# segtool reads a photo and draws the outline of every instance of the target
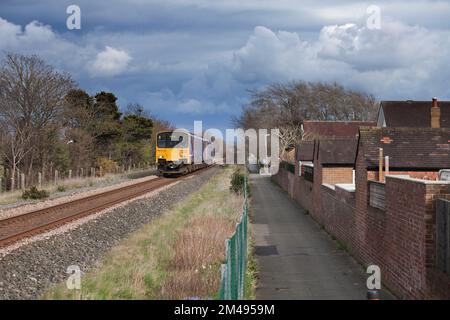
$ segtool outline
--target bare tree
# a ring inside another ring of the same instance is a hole
[[[0,120],[2,129],[5,134],[2,139],[2,154],[14,174],[18,166],[30,174],[35,163],[39,162],[44,167],[48,157],[40,151],[49,148],[48,137],[56,134],[62,128],[60,119],[63,110],[64,98],[69,91],[75,86],[69,75],[58,72],[36,56],[26,56],[18,54],[7,54],[0,68]]]
[[[0,155],[3,159],[3,163],[10,167],[11,171],[11,183],[10,188],[13,189],[15,188],[15,183],[14,183],[18,166],[22,161],[25,156],[31,151],[30,144],[32,137],[32,132],[27,128],[19,128],[17,129],[13,126],[9,126],[4,122],[0,122]]]
[[[285,126],[279,128],[280,153],[280,157],[283,158],[284,154],[285,154],[286,150],[295,145],[297,141],[301,140],[302,135],[302,131],[300,126]]]
[[[285,148],[301,139],[301,124],[306,120],[328,120],[333,121],[374,120],[376,115],[377,103],[373,96],[365,93],[348,90],[336,83],[309,83],[301,81],[296,81],[284,84],[273,84],[262,90],[256,90],[250,91],[250,102],[244,106],[241,115],[233,120],[236,127],[241,127],[245,129],[252,128],[256,129],[261,128],[267,129],[276,128],[280,129],[280,142],[281,152],[284,153]]]

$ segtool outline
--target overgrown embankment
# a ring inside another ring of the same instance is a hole
[[[220,174],[214,177],[198,191],[193,193],[185,200],[159,218],[137,231],[119,245],[112,248],[97,268],[82,277],[81,290],[71,291],[63,284],[49,291],[44,297],[49,299],[158,299],[215,298],[219,289],[220,275],[220,266],[225,257],[225,241],[233,232],[242,210],[243,195],[230,191],[230,178],[233,172],[233,168],[227,168]],[[252,278],[247,286],[250,292],[253,288]],[[254,295],[250,293],[245,296],[250,298]]]

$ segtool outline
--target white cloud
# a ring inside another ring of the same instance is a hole
[[[0,50],[37,54],[59,69],[70,72],[90,94],[100,90],[113,90],[124,103],[137,101],[161,113],[177,110],[183,120],[204,114],[216,114],[227,117],[231,113],[238,113],[242,103],[248,96],[246,89],[260,88],[270,83],[293,80],[320,81],[337,81],[349,87],[368,91],[380,99],[425,99],[434,96],[450,99],[450,39],[449,20],[442,18],[450,14],[450,3],[446,1],[431,1],[381,0],[376,3],[382,7],[382,30],[370,30],[365,27],[366,9],[371,1],[342,0],[337,6],[335,1],[325,0],[318,5],[315,0],[251,0],[243,2],[238,0],[183,0],[153,1],[151,6],[144,0],[133,0],[134,11],[122,12],[120,1],[99,1],[83,4],[94,14],[84,17],[82,32],[55,31],[50,26],[35,22],[20,26],[0,18]],[[39,6],[22,5],[21,12],[29,10],[29,21],[38,17],[45,21],[56,21],[57,13],[52,11],[45,16],[39,15],[35,11],[55,7],[39,4]],[[13,7],[0,4],[2,15],[17,10]]]
[[[316,40],[303,41],[297,33],[282,31],[276,32],[261,26],[256,28],[244,46],[234,52],[232,70],[234,77],[237,81],[253,83],[258,82],[262,84],[296,79],[310,81],[337,81],[350,87],[355,87],[373,93],[380,98],[415,98],[435,95],[448,97],[450,93],[450,81],[447,76],[450,72],[450,31],[431,31],[422,27],[405,25],[397,22],[385,21],[381,30],[368,30],[366,25],[351,24],[324,26]]]
[[[52,30],[51,26],[43,24],[37,21],[33,21],[23,27],[10,22],[0,17],[0,55],[4,52],[13,52],[25,54],[37,54],[53,66],[67,72],[70,72],[75,78],[82,77],[88,68],[86,67],[89,60],[95,58],[95,48],[90,45],[81,45],[66,39],[56,32]]]
[[[95,62],[93,64],[93,68],[92,75],[97,76],[113,76],[118,75],[124,72],[127,68],[129,63],[132,59],[129,54],[125,51],[106,46],[105,50],[97,54]]]

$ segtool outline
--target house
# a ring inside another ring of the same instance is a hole
[[[354,184],[354,165],[356,154],[358,140],[355,136],[354,138],[347,138],[325,139],[318,140],[317,156],[316,167],[320,167],[322,176],[321,178],[322,184],[327,184],[332,186],[340,183],[349,184]]]
[[[317,143],[313,140],[309,141],[305,140],[298,143],[295,148],[296,152],[296,175],[301,176],[306,176],[309,181],[312,181],[313,177],[313,165],[315,145]]]
[[[313,140],[325,137],[329,138],[346,137],[357,137],[359,130],[358,132],[360,126],[374,126],[377,124],[374,122],[360,121],[304,121],[302,127],[302,140]]]
[[[450,181],[439,180],[439,170],[450,168],[450,129],[447,125],[447,103],[438,103],[436,99],[430,108],[428,104],[416,105],[405,113],[405,104],[397,109],[383,103],[381,126],[357,126],[358,132],[355,136],[349,128],[343,130],[341,124],[325,131],[319,123],[305,135],[307,139],[297,144],[296,158],[306,169],[306,162],[310,169],[298,171],[302,175],[295,175],[282,169],[274,179],[319,223],[342,244],[363,265],[375,264],[381,268],[384,285],[399,297],[412,299],[439,298],[450,299],[450,249],[448,220],[438,220],[437,204],[450,198]],[[311,168],[313,179],[307,173]],[[445,215],[445,211],[440,210],[440,216]],[[423,119],[417,123],[416,116]]]
[[[431,101],[414,101],[410,100],[406,101],[382,101],[379,110],[377,124],[378,127],[409,127],[422,128],[426,127],[441,128],[450,128],[450,101],[439,101],[435,98]]]
[[[380,158],[380,148],[382,151],[382,168],[389,174],[401,174],[408,175],[415,178],[431,180],[437,180],[438,176],[439,170],[450,168],[450,128],[408,128],[404,127],[400,128],[385,128],[363,127],[360,130],[358,148],[361,153],[368,171],[369,179],[374,180],[384,180],[379,176]]]

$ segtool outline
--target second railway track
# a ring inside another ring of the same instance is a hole
[[[89,196],[38,210],[0,220],[0,248],[8,246],[15,243],[20,240],[34,236],[57,228],[75,220],[91,215],[120,203],[140,196],[177,182],[179,179],[156,178],[151,180],[130,185]]]

